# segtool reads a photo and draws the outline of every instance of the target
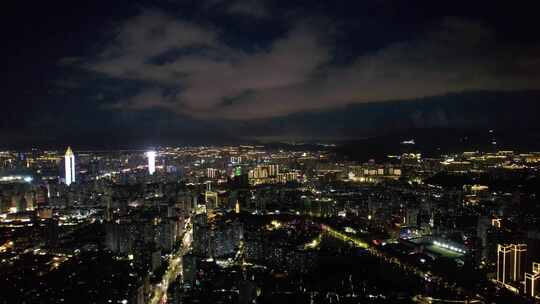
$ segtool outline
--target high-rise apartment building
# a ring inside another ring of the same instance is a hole
[[[210,178],[216,178],[218,175],[218,170],[214,168],[207,168],[207,177]]]
[[[499,244],[497,248],[497,280],[499,283],[506,284],[513,282],[521,281],[523,278],[523,264],[526,259],[527,244],[513,244],[503,245]]]
[[[522,281],[524,277],[526,258],[527,249],[527,245],[525,244],[518,244],[514,245],[514,262],[512,278],[513,281],[520,282]]]
[[[533,273],[525,273],[525,290],[524,290],[526,294],[527,295],[534,298],[538,296],[540,296],[540,263],[533,263],[532,272]]]

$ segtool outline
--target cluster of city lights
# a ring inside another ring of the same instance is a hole
[[[11,175],[7,176],[1,176],[0,178],[0,182],[23,182],[30,183],[33,181],[33,177],[29,176],[21,175]]]
[[[456,252],[464,254],[466,253],[466,251],[462,249],[455,247],[454,246],[443,243],[437,241],[433,241],[433,244],[440,247]]]

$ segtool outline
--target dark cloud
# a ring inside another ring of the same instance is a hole
[[[313,76],[317,68],[329,59],[329,50],[318,42],[319,34],[307,25],[299,24],[283,37],[274,41],[269,49],[262,49],[255,52],[248,52],[230,47],[218,40],[218,34],[196,24],[175,20],[155,11],[149,11],[128,21],[119,30],[114,40],[98,57],[89,60],[83,67],[89,70],[101,73],[108,77],[143,81],[155,85],[147,91],[118,101],[120,107],[137,109],[159,107],[167,108],[180,113],[185,113],[200,117],[213,117],[224,100],[244,95],[246,91],[259,92],[266,90],[276,90],[304,83]],[[151,60],[157,56],[170,53],[174,50],[193,47],[204,48],[200,52],[183,54],[174,59],[170,58],[166,64],[157,64]],[[165,96],[162,91],[171,87],[182,87],[177,96]]]
[[[284,35],[274,40],[269,47],[249,52],[226,44],[221,38],[219,30],[171,17],[159,11],[145,11],[140,15],[126,21],[120,26],[114,39],[97,57],[88,59],[84,67],[112,78],[131,79],[148,83],[150,88],[134,96],[119,99],[114,107],[138,110],[157,107],[203,119],[213,118],[246,119],[276,117],[308,110],[330,109],[354,103],[394,100],[404,100],[472,90],[521,90],[538,88],[540,84],[540,53],[537,46],[499,45],[494,31],[480,23],[457,18],[446,18],[432,29],[419,34],[412,40],[389,43],[385,47],[357,56],[350,65],[331,65],[333,47],[331,39],[322,28],[312,23],[299,21]],[[165,63],[157,64],[153,58],[168,55]],[[177,95],[164,94],[169,88],[178,88]],[[181,50],[197,50],[190,53]]]
[[[243,15],[250,16],[258,18],[263,18],[268,17],[269,13],[266,6],[265,2],[260,0],[239,0],[235,1],[229,6],[228,11],[230,13]]]
[[[278,116],[293,112],[314,109],[332,108],[354,103],[394,100],[404,100],[428,96],[442,95],[447,93],[474,90],[520,90],[540,87],[540,70],[538,64],[538,48],[523,49],[519,46],[506,45],[502,46],[498,45],[493,33],[480,25],[448,18],[437,30],[431,31],[412,41],[393,43],[377,51],[357,57],[351,65],[327,68],[322,77],[313,79],[276,90],[262,90],[255,94],[249,104],[240,108],[230,108],[225,112],[234,117],[241,112],[248,117]]]
[[[207,12],[210,11],[220,14],[229,14],[235,17],[241,16],[253,18],[266,18],[270,16],[269,8],[265,0],[209,0],[205,1],[201,1],[203,10]]]

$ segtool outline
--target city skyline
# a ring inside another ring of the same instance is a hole
[[[58,1],[9,1],[1,7],[5,14],[0,20],[2,66],[0,100],[0,303],[157,304],[424,304],[447,303],[480,304],[540,304],[540,42],[537,7],[530,2],[399,0],[108,0]]]
[[[399,149],[379,160],[351,160],[336,152],[331,144],[309,149],[300,146],[249,145],[156,147],[152,150],[81,151],[70,147],[65,150],[0,151],[0,280],[9,291],[0,295],[0,302],[18,303],[27,302],[136,303],[244,303],[256,300],[264,303],[291,302],[334,303],[339,298],[355,302],[395,303],[404,300],[413,303],[453,302],[533,304],[538,299],[540,256],[539,207],[538,203],[540,152],[518,152],[510,150],[464,151],[427,157],[414,151],[417,139],[403,140]]]

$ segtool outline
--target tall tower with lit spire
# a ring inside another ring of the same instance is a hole
[[[75,157],[73,152],[69,146],[65,154],[65,183],[68,187],[70,184],[75,182]]]
[[[149,151],[145,153],[148,159],[148,171],[149,175],[153,175],[155,172],[156,167],[155,166],[156,152],[154,151]]]

